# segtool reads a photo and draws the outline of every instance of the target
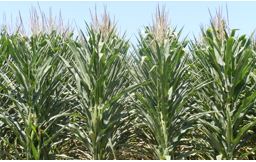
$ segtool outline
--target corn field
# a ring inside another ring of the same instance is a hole
[[[181,38],[182,30],[169,26],[168,17],[164,9],[157,8],[153,23],[141,30],[137,37],[138,43],[133,46],[117,29],[117,25],[106,12],[100,17],[93,15],[91,24],[86,23],[86,29],[81,29],[78,35],[71,29],[46,18],[41,25],[35,10],[31,17],[31,34],[26,34],[19,28],[14,32],[8,32],[7,28],[2,28],[0,35],[0,159],[95,159],[159,159],[163,160],[178,159],[256,159],[256,45],[252,36],[238,35],[236,29],[230,29],[224,18],[218,15],[210,19],[210,25],[202,30],[200,36],[194,40]]]

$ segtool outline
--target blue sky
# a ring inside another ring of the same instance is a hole
[[[117,20],[118,27],[121,32],[126,32],[127,37],[134,41],[138,33],[139,29],[143,29],[144,26],[149,25],[152,21],[152,17],[158,4],[160,5],[165,5],[169,13],[170,21],[171,25],[179,28],[184,27],[183,36],[187,35],[191,38],[195,35],[197,36],[200,31],[200,26],[209,24],[210,17],[208,9],[213,13],[220,7],[222,7],[225,15],[226,4],[228,6],[230,27],[234,28],[238,28],[240,33],[251,34],[256,27],[256,23],[255,19],[256,15],[256,2],[239,2],[235,1],[231,2],[219,1],[200,1],[194,2],[190,1],[186,2],[170,1],[163,2],[157,1],[156,2],[150,1],[149,2],[143,1],[139,2],[133,1],[112,1],[93,2],[83,1],[79,2],[57,1],[41,1],[39,3],[42,10],[47,14],[49,13],[49,8],[51,8],[54,15],[58,15],[59,11],[61,10],[64,21],[69,21],[81,28],[85,27],[84,21],[90,22],[90,9],[94,10],[95,5],[97,6],[97,10],[100,14],[106,5],[109,14]],[[14,21],[18,15],[19,10],[26,25],[28,22],[30,10],[32,6],[36,7],[38,6],[36,1],[28,1],[24,2],[20,1],[16,2],[8,2],[0,1],[0,23],[3,24],[3,16],[5,13],[8,24],[9,23]]]

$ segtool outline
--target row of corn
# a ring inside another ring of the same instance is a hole
[[[119,35],[115,23],[111,21],[106,12],[102,17],[101,21],[96,15],[93,24],[86,24],[86,29],[81,31],[77,37],[70,29],[58,32],[57,28],[46,32],[40,31],[29,36],[19,31],[11,33],[4,29],[0,33],[0,159],[129,159],[256,159],[256,70],[256,47],[252,38],[245,35],[237,35],[235,30],[229,28],[220,16],[212,19],[209,27],[202,30],[200,37],[194,41],[180,38],[182,31],[170,27],[165,11],[158,8],[152,26],[147,26],[139,36],[137,45],[133,46],[123,37]]]

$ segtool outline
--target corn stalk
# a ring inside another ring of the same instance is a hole
[[[145,136],[150,142],[151,150],[155,159],[174,159],[181,155],[177,149],[181,141],[183,135],[191,128],[192,120],[189,115],[190,108],[186,105],[192,91],[191,85],[192,85],[190,78],[189,80],[188,66],[186,65],[187,55],[185,51],[186,41],[179,42],[180,31],[176,35],[176,31],[170,29],[166,22],[160,22],[168,19],[163,17],[166,15],[158,9],[156,14],[158,19],[152,28],[148,27],[145,30],[145,36],[141,36],[140,39],[137,54],[134,58],[135,58],[134,76],[137,83],[148,81],[149,83],[141,88],[136,94],[135,99],[135,103],[137,101],[136,112],[140,118],[140,122],[144,124],[139,124]],[[180,157],[185,159],[185,155]]]
[[[197,101],[202,112],[209,111],[215,112],[197,120],[201,127],[200,126],[201,132],[205,135],[205,139],[214,151],[212,153],[212,158],[229,159],[233,159],[238,158],[238,151],[243,145],[249,136],[249,130],[255,126],[256,122],[256,118],[252,115],[252,111],[255,106],[256,93],[255,90],[256,83],[252,81],[255,76],[253,72],[255,68],[255,53],[252,49],[251,44],[251,39],[243,35],[239,37],[235,36],[236,30],[233,30],[229,33],[226,28],[221,27],[221,30],[212,23],[211,22],[211,27],[205,31],[203,29],[203,42],[198,42],[193,45],[193,57],[198,61],[194,68],[195,73],[197,73],[196,77],[198,81],[209,80],[210,83],[197,92]]]
[[[34,159],[49,159],[55,157],[50,157],[51,147],[56,138],[62,130],[62,129],[58,124],[66,122],[66,115],[68,99],[64,93],[65,87],[62,82],[65,78],[65,73],[58,59],[58,54],[64,53],[67,49],[62,44],[62,40],[60,36],[54,34],[54,32],[49,35],[41,34],[32,36],[31,38],[24,37],[18,34],[8,39],[9,46],[6,52],[10,55],[10,59],[7,63],[8,71],[1,69],[0,76],[2,81],[0,85],[4,91],[0,95],[7,98],[12,102],[7,108],[4,108],[0,115],[0,119],[15,136],[14,137],[17,144],[15,150],[17,158]]]

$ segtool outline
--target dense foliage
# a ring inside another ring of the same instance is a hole
[[[57,32],[56,28],[46,32],[35,32],[28,36],[19,32],[10,33],[3,29],[0,35],[0,159],[256,159],[256,56],[255,45],[252,38],[245,35],[238,36],[235,30],[229,29],[221,18],[212,19],[209,27],[202,30],[202,36],[197,41],[180,40],[181,31],[170,27],[164,11],[158,9],[152,26],[148,26],[139,36],[137,45],[133,49],[124,37],[119,35],[114,24],[105,12],[100,22],[96,15],[94,23],[90,25],[76,37],[72,31]]]

